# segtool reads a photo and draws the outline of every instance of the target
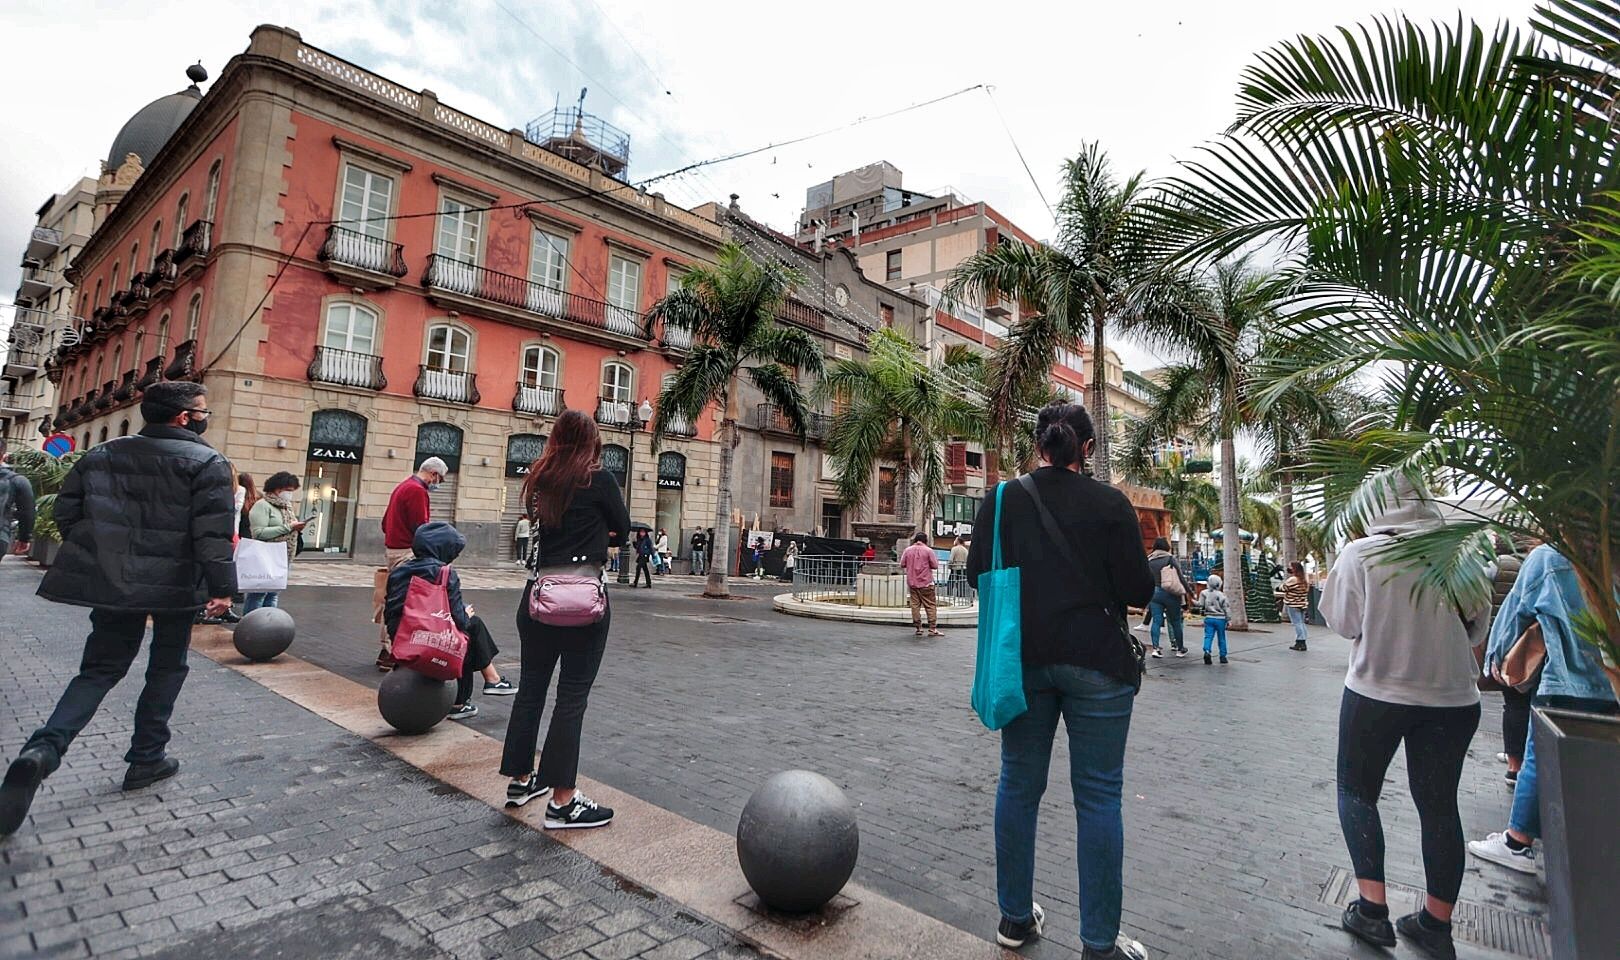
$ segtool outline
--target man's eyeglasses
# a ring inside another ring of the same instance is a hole
[[[205,418],[211,415],[211,411],[206,409],[182,408],[181,412],[191,413],[194,418]]]

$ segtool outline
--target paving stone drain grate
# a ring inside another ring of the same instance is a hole
[[[1455,939],[1537,960],[1549,960],[1551,953],[1550,935],[1545,921],[1531,914],[1461,899],[1456,905],[1453,917],[1453,934]],[[1357,894],[1353,871],[1335,866],[1322,886],[1319,898],[1322,902],[1338,907],[1346,906]],[[1386,887],[1392,914],[1399,915],[1416,910],[1424,898],[1424,891],[1401,883],[1387,882]]]

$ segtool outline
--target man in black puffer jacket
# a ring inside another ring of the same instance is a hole
[[[186,661],[193,618],[199,607],[214,616],[228,609],[236,586],[232,539],[236,523],[231,470],[224,457],[199,438],[209,420],[204,388],[199,383],[157,382],[146,389],[140,408],[147,425],[135,436],[116,439],[92,449],[72,468],[55,503],[54,516],[63,540],[58,557],[41,584],[38,595],[57,602],[89,607],[91,626],[80,668],[45,724],[34,732],[0,783],[0,837],[14,832],[22,823],[41,780],[55,770],[68,746],[94,715],[106,693],[125,676],[139,649],[149,616],[152,621],[152,640],[144,687],[138,701],[124,790],[141,788],[173,775],[180,764],[164,752],[170,736],[168,721],[188,670]]]

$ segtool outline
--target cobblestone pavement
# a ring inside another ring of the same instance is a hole
[[[144,654],[39,793],[28,825],[0,846],[0,957],[329,958],[536,958],[686,960],[758,956],[723,929],[598,867],[588,859],[417,771],[370,743],[196,654],[174,718],[172,751],[185,765],[174,780],[127,795],[118,789]],[[84,612],[35,600],[38,572],[10,559],[0,563],[0,750],[7,762],[43,719],[75,669],[87,623]]]
[[[765,592],[728,602],[702,601],[697,583],[676,580],[651,591],[615,589],[613,635],[586,721],[582,772],[691,819],[729,833],[751,791],[771,772],[799,766],[820,771],[842,785],[860,809],[862,852],[855,878],[900,902],[988,938],[996,921],[992,816],[1000,743],[980,726],[967,705],[974,643],[971,630],[919,642],[906,629],[830,623],[773,614]],[[1285,626],[1232,635],[1232,664],[1207,667],[1198,659],[1156,661],[1136,708],[1126,770],[1126,927],[1152,948],[1154,958],[1373,957],[1336,928],[1348,862],[1336,817],[1334,769],[1337,712],[1348,645],[1315,629],[1309,654],[1292,653]],[[1545,901],[1537,881],[1471,861],[1464,887],[1463,957],[1503,956],[1477,945],[1494,941],[1520,955],[1544,956]],[[337,673],[375,686],[380,676],[369,666],[374,638],[365,590],[294,588],[282,600],[304,631],[295,652]],[[1032,957],[1071,957],[1078,949],[1075,832],[1061,735],[1039,836],[1037,895],[1048,910],[1047,941],[1024,951]],[[1494,755],[1500,748],[1499,699],[1488,697],[1460,794],[1464,823],[1471,838],[1502,827],[1510,800]],[[1398,756],[1383,799],[1391,886],[1423,886],[1416,821]],[[468,593],[504,648],[498,663],[516,676],[515,590]],[[471,725],[496,737],[504,732],[510,701],[477,697],[482,712]]]

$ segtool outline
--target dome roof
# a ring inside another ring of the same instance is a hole
[[[201,99],[202,93],[195,84],[184,90],[159,98],[140,109],[122,127],[113,141],[107,160],[108,168],[115,169],[123,163],[128,154],[133,153],[140,157],[143,165],[148,165]]]

